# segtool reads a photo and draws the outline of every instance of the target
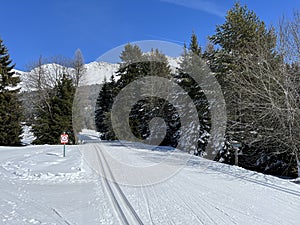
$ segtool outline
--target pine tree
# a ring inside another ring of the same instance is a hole
[[[255,51],[258,46],[264,45],[266,50],[267,48],[271,55],[276,44],[276,39],[273,29],[267,29],[264,22],[258,18],[254,11],[249,10],[247,6],[241,6],[240,3],[236,3],[233,8],[229,10],[226,16],[224,24],[217,26],[216,33],[208,38],[211,42],[220,47],[211,58],[209,58],[213,70],[217,75],[224,87],[227,85],[226,80],[228,75],[232,77],[232,74],[238,75],[243,69],[241,63],[244,57],[248,57],[251,53],[254,60],[257,55]]]
[[[193,32],[191,36],[191,39],[189,49],[191,52],[197,56],[201,57],[202,55],[202,50],[200,46],[199,45],[197,35]]]
[[[110,118],[110,113],[113,102],[113,98],[118,95],[119,91],[135,80],[147,76],[171,77],[171,73],[166,56],[156,49],[152,49],[150,52],[144,54],[138,46],[127,44],[119,57],[122,59],[120,68],[116,75],[121,77],[117,82],[104,83],[102,89],[99,94],[97,103],[96,118],[95,118],[98,130],[101,134],[102,138],[107,139],[111,139],[113,133]],[[135,136],[141,139],[146,139],[149,135],[149,123],[153,118],[158,116],[163,118],[168,125],[166,137],[162,144],[167,145],[173,145],[176,141],[173,140],[179,137],[174,138],[175,129],[171,122],[172,118],[172,112],[174,112],[174,108],[164,100],[154,97],[149,97],[137,102],[134,106],[123,106],[126,107],[131,107],[130,109],[129,121],[132,132]],[[135,88],[129,92],[121,101],[126,103],[131,96],[139,96],[139,91]],[[149,91],[153,90],[151,84],[147,88]],[[118,117],[123,120],[124,115],[120,114]]]
[[[101,139],[111,140],[116,138],[112,128],[110,117],[110,113],[113,103],[113,99],[121,89],[127,85],[137,77],[141,68],[140,65],[140,60],[142,62],[143,54],[140,48],[136,45],[127,44],[124,49],[121,53],[120,58],[122,61],[116,75],[121,77],[117,82],[114,81],[114,77],[112,77],[111,82],[104,81],[103,85],[99,93],[96,104],[95,115],[95,122],[97,131],[100,132]],[[121,118],[124,115],[120,115]],[[126,102],[126,100],[123,101]]]
[[[130,118],[130,123],[132,130],[136,137],[138,137],[141,139],[147,139],[147,143],[157,143],[158,140],[162,140],[161,145],[167,146],[171,146],[176,147],[179,138],[178,133],[180,126],[179,119],[176,115],[176,110],[166,99],[162,99],[155,96],[155,90],[159,84],[154,82],[152,83],[148,83],[146,87],[150,94],[150,96],[141,100],[131,109]],[[139,76],[163,77],[164,78],[171,79],[171,71],[166,56],[157,49],[151,49],[151,51],[144,54],[144,61],[140,63],[141,70]],[[162,124],[156,123],[151,122],[154,117],[159,117],[163,119],[167,127],[162,126]],[[155,132],[151,134],[151,139],[149,139],[150,133],[150,126]],[[165,136],[161,136],[164,134],[165,132]],[[172,98],[171,94],[169,97]]]
[[[59,144],[59,140],[61,133],[66,132],[69,136],[69,143],[74,145],[75,141],[74,133],[72,126],[72,108],[73,100],[75,92],[75,87],[71,78],[64,74],[63,74],[61,80],[57,82],[57,83],[53,89],[51,95],[48,100],[44,102],[44,103],[38,112],[37,118],[33,126],[33,132],[36,138],[32,144]]]
[[[18,86],[20,79],[15,73],[13,69],[15,65],[11,65],[12,61],[8,52],[8,50],[0,38],[0,145],[21,145],[21,139],[20,137],[22,133],[21,121],[22,119],[22,111],[21,104],[19,100],[19,93],[20,89]]]
[[[123,66],[127,66],[133,63],[139,62],[143,60],[143,54],[139,46],[137,45],[131,45],[129,42],[126,46],[125,44],[124,50],[121,52],[120,59],[122,60],[122,64]]]
[[[209,105],[204,93],[201,87],[201,84],[199,84],[193,79],[191,75],[199,77],[204,77],[208,72],[206,68],[205,64],[202,58],[202,50],[198,43],[198,39],[194,31],[191,36],[189,47],[188,50],[185,45],[182,58],[178,72],[175,76],[179,84],[189,95],[193,101],[193,103],[196,107],[200,124],[199,131],[198,140],[198,144],[197,149],[194,149],[194,153],[198,155],[202,154],[205,149],[207,142],[210,129],[210,120]],[[190,126],[195,127],[195,121],[191,121]],[[188,133],[192,131],[187,130],[182,132]]]
[[[96,102],[95,119],[96,130],[100,133],[100,138],[104,140],[110,140],[115,139],[115,136],[111,128],[111,125],[108,117],[108,113],[110,112],[113,102],[115,83],[114,76],[111,76],[111,78],[110,82],[107,82],[105,78],[100,91]]]
[[[171,105],[165,100],[154,97],[154,87],[151,83],[147,85],[151,97],[146,98],[137,102],[131,109],[129,120],[132,132],[136,135],[135,136],[141,139],[145,139],[149,137],[150,133],[149,126],[150,126],[150,122],[153,118],[158,117],[163,118],[167,126],[166,135],[163,140],[161,144],[164,145],[174,146],[174,133],[176,133],[175,129],[171,122],[172,118]],[[148,76],[170,78],[171,76],[171,72],[166,56],[157,49],[151,49],[151,51],[142,55],[141,60],[138,62],[128,65],[128,70],[129,74],[123,74],[118,82],[129,83],[139,78]],[[139,96],[138,90],[132,90],[131,94],[135,96]],[[154,128],[156,132],[162,128],[157,124]],[[155,139],[160,139],[164,137],[152,136]],[[149,143],[154,143],[153,140],[149,140]],[[157,85],[156,82],[152,84]],[[126,79],[123,82],[122,79]]]
[[[65,75],[64,75],[62,79],[54,89],[56,94],[55,95],[52,99],[53,110],[55,125],[54,123],[52,127],[53,131],[56,131],[58,136],[63,132],[66,132],[69,136],[69,140],[70,144],[74,144],[75,143],[74,134],[72,126],[72,106],[74,97],[75,89],[74,85],[71,78]]]

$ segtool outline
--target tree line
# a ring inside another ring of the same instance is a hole
[[[193,136],[192,131],[197,125],[195,121],[190,121],[190,128],[182,131],[181,123],[178,113],[169,101],[152,97],[138,101],[132,108],[129,115],[130,131],[137,137],[146,141],[149,137],[151,128],[162,129],[162,125],[156,126],[149,123],[153,118],[160,117],[164,120],[166,129],[161,144],[177,147],[178,141],[181,135],[188,133],[187,142],[193,141],[197,143],[195,149],[182,149],[197,155],[204,155],[211,128],[211,118],[208,101],[201,87],[191,78],[190,74],[195,73],[199,76],[204,76],[206,64],[211,70],[221,86],[226,103],[227,119],[227,127],[223,144],[219,147],[217,156],[214,160],[231,164],[237,164],[245,168],[281,176],[300,176],[300,145],[299,130],[300,126],[299,95],[300,91],[299,80],[299,54],[300,50],[299,33],[300,11],[295,11],[293,20],[282,19],[277,30],[273,27],[267,27],[263,21],[259,19],[255,12],[237,3],[227,13],[224,24],[217,26],[215,33],[209,37],[209,44],[203,49],[198,43],[196,34],[192,34],[189,47],[184,46],[179,68],[172,73],[164,55],[157,50],[153,50],[149,53],[143,53],[138,46],[127,44],[120,56],[121,62],[119,71],[114,75],[120,77],[116,82],[114,76],[105,81],[97,99],[95,115],[96,127],[102,139],[111,140],[118,138],[112,128],[111,113],[112,106],[116,97],[125,86],[133,81],[150,74],[175,80],[189,95],[197,109],[200,123],[197,128],[197,135]],[[171,99],[179,99],[185,93],[179,93]],[[118,116],[124,119],[124,114]],[[132,94],[138,91],[133,89]],[[122,129],[121,126],[114,129]]]

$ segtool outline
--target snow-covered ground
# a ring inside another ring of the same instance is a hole
[[[96,134],[91,132],[87,134],[83,134],[79,137],[85,140],[85,144],[78,146],[67,146],[66,157],[62,157],[62,146],[48,146],[0,147],[0,224],[131,224],[252,224],[299,224],[300,218],[300,185],[281,179],[249,171],[236,167],[209,161],[192,156],[187,158],[180,152],[167,148],[151,149],[147,146],[125,143],[129,146],[123,146],[117,142],[97,142]],[[157,167],[162,161],[166,164],[165,169],[175,168],[179,169],[171,174],[166,173],[158,174]],[[148,174],[142,174],[145,168],[152,168]],[[184,164],[179,162],[176,158],[188,160]],[[153,183],[152,177],[161,179]],[[164,160],[172,154],[171,160]]]
[[[102,201],[103,197],[98,190],[97,177],[82,165],[81,154],[76,146],[67,146],[66,158],[62,158],[62,146],[28,146],[19,148],[5,147],[0,147],[0,184],[1,188],[0,197],[0,224],[17,224],[15,225],[27,224],[101,224],[98,208],[106,203]]]

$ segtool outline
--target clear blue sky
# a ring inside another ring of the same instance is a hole
[[[6,43],[17,69],[26,69],[26,65],[42,56],[46,57],[58,55],[63,55],[67,57],[73,57],[75,50],[80,47],[86,62],[91,62],[107,51],[117,46],[131,42],[143,40],[160,40],[171,41],[181,44],[189,41],[193,29],[198,36],[201,45],[205,46],[207,36],[213,34],[217,24],[222,24],[227,10],[233,6],[235,0],[8,0],[0,0],[0,9],[1,17],[0,36]],[[276,25],[282,15],[291,16],[293,9],[300,9],[300,0],[241,0],[241,4],[247,4],[249,8],[255,11],[259,17],[269,25]]]

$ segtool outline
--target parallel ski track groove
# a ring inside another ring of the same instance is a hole
[[[135,220],[136,223],[140,225],[144,225],[144,224],[141,220],[132,206],[121,189],[118,183],[117,183],[109,165],[101,150],[101,148],[97,145],[96,149],[96,153],[99,160],[100,165],[101,163],[101,168],[103,172],[105,183],[109,191],[113,201],[124,224],[129,225],[133,225],[128,222],[128,221],[116,197],[114,191],[113,191],[109,180],[107,179],[105,170],[102,162],[104,161],[104,162],[112,180],[111,182],[117,190],[119,194],[120,194],[125,205]],[[100,159],[102,158],[103,160]]]
[[[119,203],[118,202],[112,189],[107,178],[105,176],[105,171],[103,166],[102,161],[98,152],[96,148],[96,152],[100,165],[101,165],[101,169],[103,173],[104,176],[103,177],[105,184],[106,187],[109,192],[111,198],[113,202],[113,204],[118,213],[120,218],[123,223],[123,224],[130,225]]]

